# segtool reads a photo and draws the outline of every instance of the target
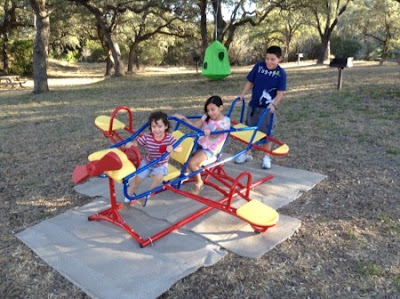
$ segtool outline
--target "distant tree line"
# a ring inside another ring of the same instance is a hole
[[[220,40],[229,51],[230,63],[240,65],[253,63],[264,56],[265,50],[269,45],[276,44],[283,48],[285,61],[295,61],[300,52],[305,59],[314,59],[321,64],[331,56],[342,57],[352,56],[359,59],[380,59],[399,58],[400,48],[400,0],[198,0],[192,1],[174,0],[30,0],[0,0],[0,42],[1,72],[34,75],[34,92],[38,93],[48,91],[47,78],[47,59],[51,57],[70,61],[105,62],[105,75],[122,76],[126,73],[131,73],[143,65],[193,65],[193,56],[203,57],[205,49],[214,40]]]

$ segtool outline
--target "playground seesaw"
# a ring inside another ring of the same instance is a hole
[[[132,121],[131,111],[126,107],[118,107],[113,113],[111,117],[101,116],[102,122],[97,118],[95,122],[97,127],[114,143],[110,148],[93,153],[88,158],[89,162],[84,165],[79,165],[74,169],[73,176],[74,183],[81,183],[91,177],[98,176],[108,178],[110,195],[110,208],[88,217],[91,220],[99,220],[108,221],[122,228],[128,233],[143,247],[147,246],[177,229],[215,209],[225,212],[246,222],[258,233],[264,232],[270,227],[277,223],[279,216],[275,210],[261,202],[250,198],[250,191],[259,185],[273,178],[271,174],[253,182],[251,172],[241,172],[235,179],[224,170],[224,164],[230,161],[249,149],[258,148],[262,138],[269,138],[264,133],[258,132],[257,127],[247,127],[242,124],[244,105],[244,99],[235,99],[232,104],[228,114],[229,118],[236,103],[242,100],[242,108],[240,120],[232,126],[230,130],[218,131],[211,134],[228,133],[228,140],[230,135],[248,146],[231,156],[222,159],[222,154],[226,141],[220,149],[216,159],[205,162],[197,172],[187,173],[187,165],[197,140],[204,132],[175,117],[169,117],[170,121],[175,121],[176,125],[172,133],[177,140],[173,147],[182,146],[182,152],[165,153],[163,156],[142,168],[138,168],[141,159],[139,150],[133,148],[128,154],[123,145],[137,138],[150,124],[145,124],[134,132],[132,122],[127,126],[115,118],[119,111],[124,110],[128,111],[129,121]],[[141,198],[151,195],[153,200],[156,194],[167,190],[204,204],[204,208],[199,210],[150,237],[143,237],[125,222],[120,212],[123,207],[123,203],[117,203],[115,191],[115,182],[123,184],[124,194],[132,203]],[[130,179],[170,154],[171,155],[168,167],[169,171],[162,184],[154,189],[130,196],[127,193]],[[202,174],[203,183],[215,191],[217,199],[211,199],[187,192],[182,186],[192,181],[192,177],[198,173]],[[287,145],[271,138],[276,147],[270,154],[281,156],[289,154]],[[238,208],[232,207],[232,201],[238,197],[242,198],[247,202]],[[124,130],[133,135],[125,139],[118,134],[117,130]],[[187,118],[198,118],[201,116],[187,116]],[[262,117],[269,113],[267,108]]]

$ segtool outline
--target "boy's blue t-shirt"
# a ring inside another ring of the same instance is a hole
[[[253,68],[247,76],[247,80],[253,83],[252,96],[251,100],[249,104],[252,107],[267,107],[274,99],[276,97],[277,91],[286,91],[286,74],[283,68],[278,65],[275,70],[268,70],[265,62],[263,61],[255,64]]]

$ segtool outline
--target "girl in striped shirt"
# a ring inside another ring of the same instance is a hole
[[[167,116],[164,112],[158,111],[159,112],[154,112],[149,116],[150,132],[143,135],[136,140],[127,143],[125,148],[129,148],[132,146],[143,146],[146,150],[146,154],[139,167],[140,169],[155,160],[160,158],[164,153],[174,151],[179,152],[182,150],[180,145],[174,149],[172,145],[177,141],[169,132],[170,125]],[[168,173],[168,161],[170,156],[168,155],[157,163],[136,175],[132,183],[128,189],[128,195],[132,196],[145,179],[145,178],[152,175],[152,182],[149,190],[151,190],[162,183],[163,179]],[[125,202],[130,202],[129,199],[125,199]],[[145,202],[148,201],[146,197]]]

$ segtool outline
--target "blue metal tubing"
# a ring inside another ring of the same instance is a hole
[[[173,129],[177,130],[179,128],[180,124],[183,124],[189,128],[199,133],[204,132],[198,128],[194,126],[189,123],[188,123],[183,120],[173,116],[170,117],[168,117],[168,120],[175,120],[176,122],[175,128]],[[185,116],[186,118],[191,119],[199,119],[202,117],[200,116]]]
[[[269,126],[268,124],[267,136],[270,136],[271,134],[273,124],[274,120],[274,113],[272,113],[270,119]],[[260,126],[263,119],[270,110],[270,108],[266,108],[263,112],[259,120],[257,125],[258,127]],[[268,140],[267,138],[263,138],[254,144],[259,145],[266,143]]]
[[[159,186],[151,190],[149,190],[138,195],[129,196],[127,192],[128,188],[128,183],[130,179],[138,174],[151,167],[171,153],[164,153],[161,157],[155,160],[143,167],[137,170],[123,179],[124,189],[124,196],[130,200],[135,200],[156,192],[161,191],[165,188],[163,186]],[[182,172],[187,168],[188,161],[186,161],[181,170],[181,176],[174,180],[170,181],[171,185],[178,184],[180,185],[183,179],[189,178],[203,171],[203,168],[200,168],[198,171],[190,173],[191,174],[182,176]],[[184,139],[192,137],[197,144],[197,139],[202,136],[204,136],[204,132],[200,130],[200,132],[196,134],[196,133],[187,134],[183,136],[175,143],[173,147],[174,149],[182,143]],[[232,132],[232,129],[228,130],[224,130],[211,132],[210,135],[214,135],[228,133]],[[213,163],[212,166],[214,167],[223,163],[231,160],[237,156],[236,154],[233,158],[227,158],[221,162]],[[195,149],[193,147],[192,151]],[[204,168],[209,168],[208,166]]]
[[[269,136],[271,135],[272,127],[274,119],[274,113],[271,113],[270,121],[269,124],[267,134]]]
[[[132,200],[137,199],[158,191],[160,191],[164,188],[162,186],[156,187],[156,188],[140,194],[138,195],[132,196],[128,195],[127,191],[128,187],[129,179],[130,179],[138,174],[151,167],[171,154],[167,152],[162,155],[162,156],[143,167],[137,170],[131,174],[126,176],[123,180],[124,188],[124,194],[128,199]],[[173,145],[173,149],[174,149],[182,143],[184,139],[189,138],[191,137],[195,139],[195,143],[197,140],[201,135],[192,133],[193,134],[187,134],[183,136]],[[187,163],[189,162],[187,162],[183,165],[182,169],[186,169]],[[204,134],[205,133],[201,131],[203,136]]]
[[[129,137],[109,147],[112,148],[117,148],[133,140],[143,131],[149,126],[149,122],[147,122],[141,127],[133,134]]]
[[[127,181],[134,176],[151,167],[156,164],[160,161],[167,157],[170,153],[167,152],[158,158],[159,159],[154,160],[148,164],[146,166],[136,170],[135,172],[131,174],[126,176],[123,181],[127,180]],[[173,149],[175,149],[185,138],[192,137],[196,139],[197,141],[198,135],[196,134],[192,134],[194,133],[185,135],[178,140],[173,146]]]
[[[259,119],[256,127],[249,127],[236,130],[238,131],[251,130],[255,130],[247,146],[245,151],[241,151],[241,152],[245,152],[251,149],[251,146],[255,137],[259,127],[260,127],[265,116],[270,112],[270,108],[266,108],[261,115]],[[230,117],[237,102],[241,100],[242,105],[241,109],[241,113],[239,123],[243,123],[244,114],[245,108],[245,102],[244,98],[236,97],[238,98],[235,98],[231,105],[231,106],[227,115]],[[274,114],[272,114],[270,120],[269,127],[268,125],[267,135],[269,136],[271,135],[272,127],[274,119]],[[262,142],[257,142],[257,144],[261,144],[266,142],[265,141],[263,137]]]
[[[237,129],[224,130],[211,132],[210,135],[214,135],[228,133],[239,131],[255,130],[249,143],[245,149],[238,152],[230,157],[201,168],[197,171],[193,172],[188,175],[182,175],[184,171],[187,168],[188,160],[182,165],[181,174],[179,177],[169,182],[172,186],[176,184],[180,187],[182,180],[190,178],[200,173],[205,169],[212,168],[232,160],[241,154],[251,149],[252,144],[259,126],[261,125],[263,119],[270,109],[265,109],[262,114],[258,122],[256,127],[249,127]],[[164,190],[164,186],[162,185],[137,195],[131,196],[127,194],[129,179],[130,179],[138,174],[151,167],[169,155],[170,153],[166,152],[159,158],[153,161],[140,169],[137,170],[123,179],[124,189],[124,195],[131,200],[135,200],[151,194],[157,192]],[[173,150],[182,143],[185,138],[194,138],[194,143],[197,143],[198,137],[204,136],[204,132],[198,128],[176,117],[172,116],[167,119],[176,121],[175,129],[178,129],[179,125],[182,124],[195,131],[197,133],[184,134],[173,146]],[[114,145],[110,148],[118,147],[136,138],[145,128],[149,126],[148,121],[130,137]],[[238,101],[242,101],[241,117],[240,118],[242,122],[245,105],[244,99],[237,97],[233,102],[227,115],[231,115],[234,107]],[[201,116],[186,116],[190,119],[196,119],[201,118]],[[273,115],[271,118],[270,128],[273,121]],[[193,153],[194,148],[192,150]]]
[[[248,150],[250,150],[257,132],[259,127],[260,127],[265,116],[270,112],[270,108],[266,108],[262,113],[258,121],[253,134],[246,148]],[[272,113],[269,126],[267,131],[268,131],[267,135],[269,136],[270,135],[273,121],[274,116]],[[263,141],[262,143],[264,143]]]
[[[246,149],[241,151],[240,151],[230,157],[224,159],[206,166],[200,168],[198,171],[192,172],[186,176],[177,178],[169,182],[172,186],[173,185],[179,182],[180,182],[184,179],[191,178],[191,177],[200,173],[204,171],[204,169],[208,169],[213,168],[220,165],[228,162],[234,159],[242,153],[246,151]]]
[[[128,187],[129,180],[136,175],[151,167],[171,153],[165,153],[159,158],[153,161],[142,168],[137,170],[131,174],[125,177],[123,181],[124,187],[124,194],[128,199],[133,200],[143,197],[155,192],[160,191],[164,188],[158,187],[152,190],[150,190],[139,195],[133,196],[128,195],[127,191]],[[180,145],[181,142],[186,138],[193,137],[197,143],[197,139],[204,134],[204,132],[188,123],[178,118],[172,116],[167,119],[171,120],[175,120],[177,123],[176,128],[178,128],[181,122],[189,128],[198,132],[198,134],[187,134],[181,138],[174,144],[173,149]],[[121,146],[125,144],[130,141],[134,140],[137,136],[149,126],[149,121],[141,127],[131,136],[122,141],[111,146],[110,148],[116,148]],[[188,161],[182,166],[182,169],[186,169]],[[190,116],[187,118],[199,118],[202,116]]]
[[[238,152],[230,157],[226,158],[222,160],[200,168],[198,171],[192,172],[190,174],[186,175],[182,175],[177,178],[170,181],[169,182],[170,185],[176,185],[180,186],[183,180],[188,179],[204,171],[204,169],[208,169],[213,168],[220,165],[228,162],[234,159],[240,155],[241,154],[247,151],[247,148],[243,150]],[[134,196],[129,196],[127,193],[127,180],[126,182],[124,178],[124,193],[125,195],[128,199],[133,200],[149,195],[149,194],[158,192],[163,190],[164,186],[162,185],[155,188]],[[137,174],[137,172],[136,172],[132,175],[130,175],[130,177]],[[181,137],[184,138],[186,137]]]
[[[231,117],[233,110],[238,101],[241,101],[242,103],[240,118],[240,122],[244,121],[243,120],[245,109],[245,99],[243,98],[238,97],[233,100],[233,101],[226,116]],[[201,130],[182,120],[173,116],[167,118],[170,120],[174,120],[177,122],[175,128],[175,130],[179,128],[179,126],[181,123],[194,130],[200,132]],[[199,119],[201,118],[201,114],[200,116],[185,116],[186,118],[191,119]]]
[[[239,122],[243,123],[243,119],[245,110],[245,99],[243,98],[238,97],[234,99],[231,105],[227,115],[229,117],[231,117],[231,115],[235,106],[237,103],[237,102],[241,100],[242,104],[240,117]]]

